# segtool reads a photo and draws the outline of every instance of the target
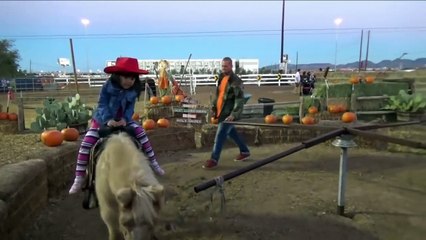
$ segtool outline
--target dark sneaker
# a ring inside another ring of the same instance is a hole
[[[215,161],[211,159],[209,159],[209,161],[208,159],[202,167],[206,169],[212,169],[216,167],[217,167],[218,163]]]
[[[241,153],[233,160],[237,162],[241,161],[245,161],[249,159],[250,158],[250,154],[248,153]]]

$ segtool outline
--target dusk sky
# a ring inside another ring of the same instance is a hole
[[[86,71],[88,67],[94,71],[104,68],[107,60],[114,60],[119,56],[129,56],[141,59],[187,59],[191,52],[193,59],[230,57],[235,58],[258,58],[261,66],[279,63],[281,32],[282,1],[129,1],[125,2],[107,1],[0,1],[0,39],[14,39],[15,48],[19,50],[21,57],[20,65],[22,69],[29,70],[31,61],[32,71],[57,71],[62,69],[57,63],[57,59],[62,57],[71,59],[69,38],[73,39],[77,68]],[[367,31],[371,30],[369,56],[369,60],[376,62],[386,59],[394,60],[405,52],[407,60],[426,57],[426,1],[286,1],[284,50],[289,56],[291,63],[296,63],[296,51],[300,57],[298,63],[334,63],[336,42],[337,39],[337,64],[358,61],[361,29],[364,29],[364,46],[362,58],[365,59]],[[86,29],[81,21],[82,17],[91,20]],[[337,18],[343,18],[342,23],[337,27],[333,21]]]

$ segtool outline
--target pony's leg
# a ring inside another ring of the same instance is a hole
[[[69,191],[69,194],[73,194],[79,192],[81,189],[84,182],[84,178],[85,176],[89,158],[90,156],[90,151],[93,146],[99,139],[98,129],[96,128],[90,128],[88,132],[86,134],[81,144],[77,158],[77,162],[74,182]]]
[[[148,156],[150,163],[150,165],[154,172],[159,175],[164,175],[165,171],[163,170],[159,164],[156,159],[155,154],[148,138],[143,128],[139,125],[133,122],[129,125],[135,129],[135,134],[137,139],[140,143],[144,152]]]

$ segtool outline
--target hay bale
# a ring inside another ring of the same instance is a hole
[[[0,133],[9,134],[14,134],[18,133],[18,121],[2,120],[0,120]]]

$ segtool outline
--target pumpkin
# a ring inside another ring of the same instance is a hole
[[[354,84],[358,84],[360,80],[359,77],[353,76],[352,78],[351,76],[350,83]]]
[[[132,120],[137,121],[141,120],[140,119],[140,117],[138,113],[134,113],[132,116]]]
[[[351,122],[356,121],[357,118],[355,113],[351,112],[345,112],[342,116],[341,118],[342,122],[346,123],[350,123]]]
[[[212,124],[218,124],[218,119],[214,117],[210,117],[212,118],[210,119]]]
[[[374,82],[375,78],[372,76],[368,76],[365,78],[365,82],[368,84],[370,84]]]
[[[75,141],[79,139],[80,134],[78,130],[74,128],[64,128],[66,129],[62,129],[61,133],[65,141]]]
[[[168,120],[164,118],[160,118],[157,122],[158,127],[165,128],[167,128],[171,125],[170,124]]]
[[[303,117],[301,121],[302,121],[302,124],[307,125],[311,125],[315,123],[315,118],[314,118],[310,116],[306,116],[304,117]]]
[[[293,121],[293,117],[291,115],[287,114],[282,117],[282,122],[285,124],[291,124]]]
[[[341,110],[340,109],[338,105],[334,105],[334,104],[332,105],[328,105],[328,111],[331,113],[337,113]]]
[[[143,128],[146,130],[151,130],[155,128],[156,124],[154,120],[150,119],[146,119],[143,123]]]
[[[164,96],[161,98],[161,102],[165,105],[167,105],[171,104],[172,99],[171,98],[170,96]]]
[[[1,112],[0,115],[0,120],[7,120],[8,118],[8,114],[3,112]]]
[[[16,121],[18,119],[18,115],[15,113],[12,113],[8,114],[8,119],[12,121]]]
[[[346,112],[347,109],[345,104],[339,104],[335,107],[337,107],[337,112]]]
[[[317,107],[313,106],[312,106],[308,108],[308,113],[313,114],[319,113],[318,112],[318,111]]]
[[[61,132],[57,130],[49,130],[44,132],[45,134],[42,133],[42,141],[46,146],[53,147],[61,145],[64,139],[63,140],[63,136]]]
[[[272,115],[266,115],[264,119],[265,123],[271,124],[276,122],[277,119],[276,116]]]
[[[184,100],[184,96],[182,95],[175,95],[175,101],[178,102],[182,102]]]
[[[150,99],[150,103],[156,105],[154,104],[158,104],[159,100],[158,97],[154,96],[153,95]]]

